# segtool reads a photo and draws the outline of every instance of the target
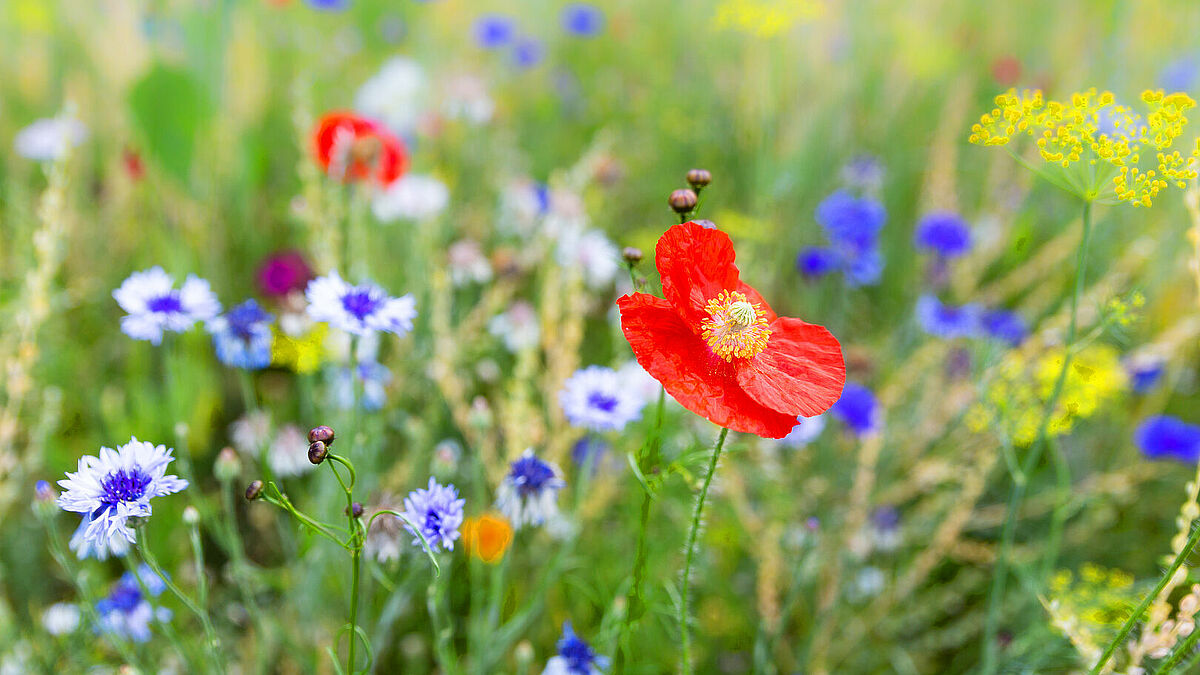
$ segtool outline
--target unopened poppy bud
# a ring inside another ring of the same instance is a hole
[[[632,265],[639,263],[643,258],[643,252],[639,249],[635,247],[627,247],[623,249],[623,257],[626,262]]]
[[[189,505],[182,511],[182,519],[185,524],[190,525],[194,525],[200,523],[200,512],[193,506]]]
[[[672,192],[669,197],[668,202],[671,208],[676,212],[681,214],[689,212],[693,210],[698,202],[698,198],[695,192],[689,189],[680,189]]]
[[[216,478],[222,482],[228,482],[236,479],[241,470],[240,460],[235,450],[230,447],[225,447],[220,452],[214,463],[213,471]]]
[[[260,480],[255,480],[250,482],[245,492],[245,498],[249,501],[254,501],[260,497],[264,486],[263,482]]]
[[[348,515],[350,515],[354,518],[361,518],[364,512],[364,507],[362,503],[358,502],[354,502],[347,508],[348,512]]]
[[[335,436],[334,430],[328,426],[322,425],[311,429],[308,434],[308,439],[310,443],[321,442],[328,446],[334,442]]]
[[[712,176],[710,171],[703,169],[692,169],[686,173],[686,180],[692,187],[697,189],[705,187],[711,183]]]
[[[318,440],[311,443],[308,450],[308,458],[311,463],[315,465],[321,464],[326,458],[328,454],[328,449],[325,443],[319,440]]]

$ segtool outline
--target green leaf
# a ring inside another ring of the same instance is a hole
[[[194,156],[198,136],[212,115],[211,107],[202,85],[194,76],[184,69],[157,62],[131,89],[129,96],[132,120],[142,138],[147,156],[156,161],[168,173],[184,183],[188,180]]]

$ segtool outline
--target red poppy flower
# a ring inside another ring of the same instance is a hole
[[[403,143],[380,123],[348,112],[334,112],[326,115],[320,120],[314,133],[313,144],[316,159],[324,171],[330,175],[339,176],[344,180],[362,180],[370,178],[385,186],[390,184],[406,172],[409,163],[407,151]]]
[[[797,423],[797,417],[820,415],[839,399],[845,380],[845,365],[839,341],[826,329],[794,318],[778,317],[757,291],[740,280],[732,243],[725,233],[690,222],[671,227],[657,242],[656,257],[665,299],[640,292],[618,298],[623,330],[639,363],[683,406],[722,427],[772,438],[785,437]]]

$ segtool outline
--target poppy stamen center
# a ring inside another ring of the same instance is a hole
[[[749,358],[755,356],[767,346],[771,331],[760,305],[749,301],[744,293],[722,290],[716,297],[709,300],[705,308],[710,316],[701,323],[702,337],[716,355],[728,362],[735,358]]]

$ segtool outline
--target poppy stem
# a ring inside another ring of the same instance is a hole
[[[685,551],[685,560],[682,576],[681,598],[679,604],[679,618],[681,637],[681,672],[685,674],[692,673],[690,646],[689,615],[689,580],[699,531],[701,526],[703,510],[708,492],[717,467],[718,460],[729,430],[722,428],[714,447],[700,492],[695,503]]]

